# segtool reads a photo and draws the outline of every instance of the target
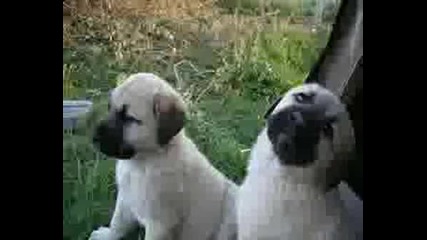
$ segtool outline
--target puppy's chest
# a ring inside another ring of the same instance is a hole
[[[116,179],[119,191],[123,199],[126,203],[126,205],[130,206],[134,206],[143,207],[146,205],[147,187],[148,180],[146,175],[144,169],[140,168],[134,168],[133,166],[129,166],[125,164],[117,164],[116,173]]]
[[[287,236],[291,239],[334,239],[336,238],[324,236],[334,235],[343,228],[344,220],[341,214],[341,205],[339,197],[335,195],[326,197],[322,194],[312,193],[303,187],[291,186],[287,184],[279,184],[280,180],[269,178],[257,178],[243,184],[241,188],[241,192],[240,197],[250,199],[240,206],[240,214],[243,215],[243,219],[248,219],[247,228],[257,232],[256,236]]]
[[[182,183],[182,179],[171,169],[161,169],[149,167],[134,166],[131,164],[117,164],[116,177],[119,191],[123,199],[135,214],[138,213],[150,214],[152,210],[161,207],[172,206],[174,202],[179,201],[182,197],[181,187]]]

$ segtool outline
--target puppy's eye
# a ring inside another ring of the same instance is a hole
[[[310,92],[304,93],[306,92],[299,92],[301,93],[296,93],[294,96],[295,100],[299,103],[307,104],[309,103],[313,103],[314,99],[314,93]]]

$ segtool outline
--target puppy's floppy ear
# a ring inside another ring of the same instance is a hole
[[[346,114],[346,106],[340,102],[339,104],[336,104],[328,108],[325,112],[325,119],[332,120],[337,120],[343,116],[343,114]]]
[[[183,103],[178,99],[174,96],[169,95],[155,94],[153,101],[153,113],[157,120],[158,126],[157,132],[158,140],[158,144],[162,146],[168,144],[171,139],[183,128],[185,121],[185,111]]]
[[[273,111],[279,103],[283,97],[281,96],[277,98],[267,110],[265,114],[264,115],[264,119],[268,118],[269,116]]]

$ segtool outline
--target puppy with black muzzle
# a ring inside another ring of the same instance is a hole
[[[133,75],[112,91],[109,104],[109,116],[98,124],[93,141],[102,153],[118,159],[116,167],[116,178],[118,189],[115,209],[109,226],[100,228],[92,232],[90,239],[94,240],[119,239],[125,236],[133,227],[143,225],[145,229],[145,239],[153,240],[168,239],[196,240],[213,239],[223,240],[236,238],[235,196],[237,192],[237,186],[211,165],[206,158],[186,135],[184,131],[186,107],[180,95],[167,82],[155,75],[147,73],[139,73]]]
[[[348,226],[347,219],[343,204],[337,192],[328,192],[340,179],[342,160],[334,158],[334,151],[340,148],[336,135],[341,134],[336,127],[337,123],[347,116],[344,107],[336,96],[328,90],[316,84],[305,84],[289,90],[283,98],[276,102],[267,113],[267,124],[258,137],[252,149],[249,161],[248,173],[239,191],[238,210],[237,209],[239,240],[260,239],[307,240],[347,240],[354,239],[355,235]]]

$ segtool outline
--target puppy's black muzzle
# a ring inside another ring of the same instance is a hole
[[[123,136],[123,124],[114,120],[102,120],[99,124],[95,130],[93,138],[93,142],[95,146],[99,149],[99,151],[108,156],[121,159],[128,159],[133,157],[135,153],[134,148],[129,144],[124,141]]]
[[[329,121],[323,116],[323,112],[310,107],[301,107],[291,106],[269,117],[268,122],[268,128],[267,133],[269,138],[272,143],[274,152],[277,154],[280,160],[283,165],[288,165],[304,167],[311,164],[315,161],[317,153],[317,144],[319,143],[321,132],[328,133],[332,138],[332,133],[329,133],[330,129],[326,128],[329,124]]]

